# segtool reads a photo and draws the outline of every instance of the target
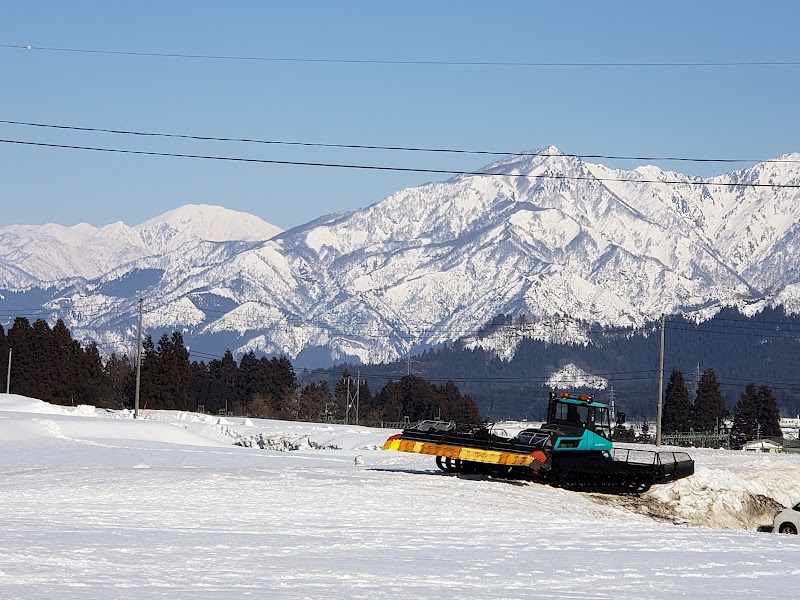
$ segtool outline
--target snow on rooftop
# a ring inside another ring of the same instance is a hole
[[[395,431],[354,426],[276,421],[173,411],[143,411],[137,421],[129,411],[107,411],[89,406],[59,407],[20,396],[0,395],[0,598],[239,598],[547,598],[792,598],[800,575],[800,537],[754,532],[781,506],[800,501],[800,455],[690,449],[697,470],[693,477],[657,487],[639,497],[578,493],[531,483],[445,475],[437,470],[431,457],[379,450],[384,440]],[[256,440],[285,440],[276,452],[246,442]]]

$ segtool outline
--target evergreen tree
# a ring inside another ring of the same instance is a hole
[[[9,347],[5,331],[1,323],[0,326],[0,382],[2,385],[0,392],[5,392],[6,388],[8,371],[8,361]]]
[[[174,403],[173,392],[169,375],[169,371],[171,370],[170,359],[169,337],[166,333],[162,333],[155,348],[155,359],[153,373],[152,372],[154,387],[152,396],[150,399],[150,408],[160,410],[173,410],[177,408]]]
[[[7,334],[7,342],[12,351],[10,392],[37,398],[34,385],[38,372],[36,361],[36,357],[33,352],[32,329],[27,318],[17,316]]]
[[[252,350],[241,357],[237,372],[235,405],[239,407],[249,414],[261,413],[264,409],[250,410],[256,406],[248,408],[252,400],[257,396],[265,399],[266,391],[266,381],[267,373],[261,362],[256,358],[255,354]]]
[[[688,392],[682,372],[673,368],[666,390],[662,411],[662,427],[664,431],[669,433],[682,432],[689,432],[691,425],[691,417],[692,407]]]
[[[314,421],[325,422],[328,414],[327,409],[332,400],[327,381],[317,381],[309,384],[302,389],[297,397],[293,411],[295,418],[306,421]]]
[[[698,432],[714,432],[722,428],[724,420],[728,413],[725,401],[722,395],[716,375],[713,369],[707,369],[702,375],[698,387],[692,413],[692,428]]]
[[[445,420],[452,420],[458,423],[476,424],[482,422],[481,416],[473,399],[469,396],[463,396],[457,386],[451,380],[439,389],[440,405],[442,408],[442,418]]]
[[[76,399],[78,403],[101,407],[110,408],[111,406],[105,403],[104,390],[104,376],[102,360],[96,344],[93,340],[86,347],[78,349],[73,359],[76,363],[75,373],[76,377],[74,382]]]
[[[191,375],[191,365],[189,361],[189,354],[184,344],[182,335],[176,331],[169,337],[165,332],[161,337],[156,350],[157,362],[156,374],[158,407],[167,410],[188,410],[188,391]]]
[[[762,385],[759,389],[757,395],[758,419],[760,426],[760,433],[762,437],[782,438],[783,434],[780,425],[780,417],[776,399],[773,394],[770,387],[766,385]]]
[[[196,361],[191,364],[191,377],[188,390],[190,410],[199,410],[199,407],[203,406],[203,411],[214,412],[210,404],[210,389],[211,379],[208,365],[201,361]]]
[[[735,406],[733,412],[733,417],[732,432],[740,435],[747,439],[754,439],[759,435],[758,418],[758,392],[755,384],[749,383],[746,387],[739,400]]]
[[[358,423],[363,424],[367,423],[367,417],[371,410],[375,402],[375,398],[373,396],[369,385],[366,379],[361,379],[358,388]]]
[[[159,383],[158,379],[159,359],[151,335],[147,334],[142,341],[142,349],[140,361],[139,409],[152,408],[156,408],[155,404],[158,402]]]
[[[209,364],[210,385],[209,386],[209,404],[215,412],[221,410],[231,412],[234,406],[234,402],[236,398],[236,386],[238,366],[230,350],[227,348],[221,360],[212,360]]]
[[[764,385],[759,388],[751,382],[746,387],[734,409],[733,431],[746,439],[753,439],[767,437],[782,437],[782,432],[780,428],[780,418],[776,400],[769,386]]]
[[[71,405],[85,402],[80,397],[79,383],[81,358],[79,355],[81,351],[80,344],[74,340],[70,331],[60,318],[49,333],[44,335],[42,339],[47,339],[49,359],[52,370],[48,377],[52,382],[54,402]]]
[[[463,395],[455,384],[451,381],[440,387],[435,386],[425,379],[416,375],[406,375],[398,382],[388,382],[368,408],[368,419],[377,422],[398,422],[408,418],[411,422],[430,419],[452,420],[461,423],[482,423],[482,417],[472,397]],[[347,374],[339,383],[340,391]]]
[[[441,416],[441,408],[439,405],[437,392],[434,386],[421,377],[414,375],[407,375],[401,378],[400,383],[403,401],[403,414],[409,416],[411,421],[418,421],[428,419],[435,419]]]
[[[131,392],[135,383],[135,370],[133,362],[128,356],[117,357],[116,353],[112,353],[103,366],[103,373],[104,405],[114,409],[133,408],[133,397]]]
[[[35,378],[29,382],[29,388],[32,396],[49,403],[75,405],[74,387],[70,385],[74,383],[75,373],[69,370],[69,363],[71,344],[62,350],[55,347],[52,331],[46,321],[42,319],[37,319],[29,330],[30,340],[29,352],[35,365]],[[65,394],[67,390],[72,393]]]
[[[403,402],[403,394],[401,386],[399,382],[389,381],[381,390],[378,395],[377,404],[373,411],[377,412],[378,420],[382,422],[403,422],[405,416]]]
[[[265,394],[271,403],[275,416],[288,416],[291,412],[291,406],[293,402],[293,397],[298,387],[297,380],[292,364],[286,356],[269,359],[271,360],[262,359],[266,370]]]

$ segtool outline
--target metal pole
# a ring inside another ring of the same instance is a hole
[[[8,366],[7,379],[6,394],[10,394],[10,380],[11,370],[12,352],[13,348],[10,347],[9,350]]]
[[[134,418],[137,419],[139,414],[140,385],[141,373],[142,336],[142,300],[140,297],[138,304],[138,322],[137,345],[137,361],[136,374]]]
[[[657,418],[656,433],[656,446],[661,446],[661,434],[663,390],[664,336],[665,315],[662,313],[660,321],[661,328],[660,343],[659,375],[658,386]]]

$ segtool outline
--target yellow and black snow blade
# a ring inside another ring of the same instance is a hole
[[[436,456],[457,460],[515,467],[529,467],[535,471],[547,461],[547,457],[543,451],[537,450],[527,453],[512,452],[471,447],[440,443],[403,439],[401,434],[397,434],[390,437],[383,445],[383,449]]]

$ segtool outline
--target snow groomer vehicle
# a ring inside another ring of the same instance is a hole
[[[673,481],[694,474],[694,462],[686,452],[613,448],[609,408],[590,395],[550,392],[546,421],[541,427],[524,429],[511,438],[494,432],[490,425],[458,425],[453,422],[424,421],[389,438],[384,444],[383,449],[425,454],[435,456],[437,466],[446,473],[481,475],[534,481],[574,490],[614,493],[642,493],[654,485]]]

